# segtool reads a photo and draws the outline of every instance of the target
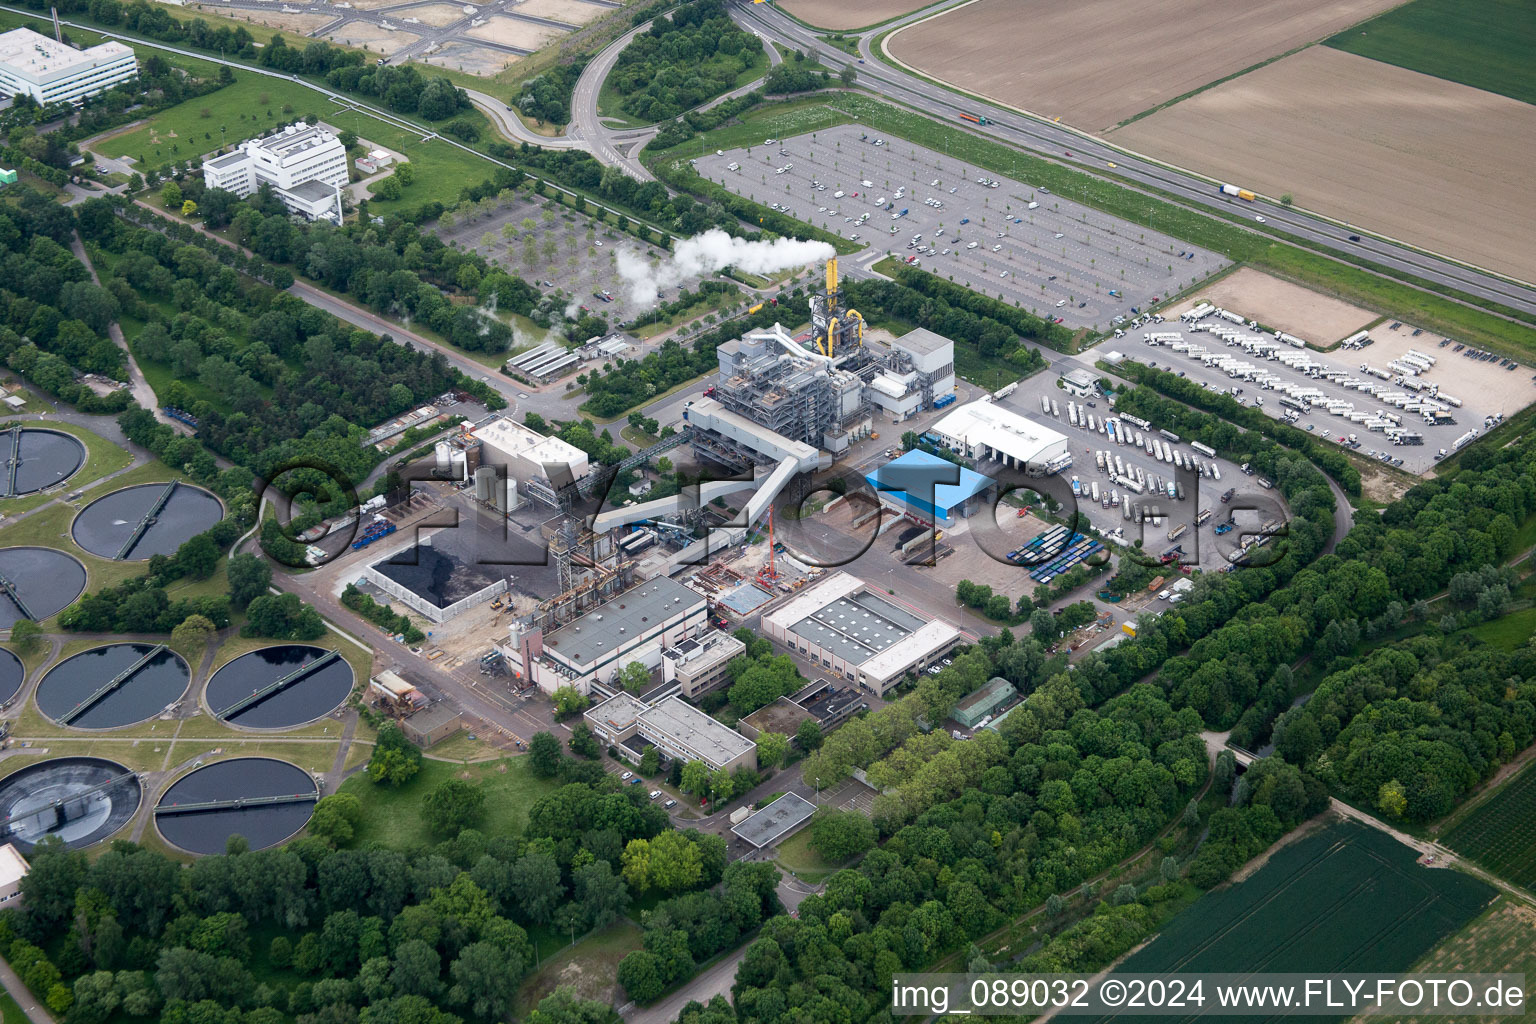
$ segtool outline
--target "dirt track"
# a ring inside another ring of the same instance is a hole
[[[812,25],[838,31],[865,27],[920,9],[934,0],[846,0],[833,4],[823,0],[778,0],[777,5],[792,15]]]
[[[1291,191],[1299,205],[1530,281],[1536,278],[1536,205],[1529,201],[1528,174],[1536,148],[1536,106],[1324,47],[1314,47],[1206,92],[1112,133],[1113,142],[1276,196]]]
[[[893,57],[932,76],[992,99],[1094,131],[1105,130],[1134,115],[1303,44],[1323,38],[1396,4],[1396,0],[1274,0],[1242,7],[1239,14],[1227,0],[1083,0],[1074,4],[1053,0],[978,0],[892,34],[885,45]],[[843,12],[861,7],[861,0],[848,0],[836,7]]]

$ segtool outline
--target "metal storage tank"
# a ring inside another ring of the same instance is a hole
[[[505,502],[504,511],[513,511],[519,507],[519,502],[518,485],[516,479],[508,479],[506,483]]]
[[[450,456],[451,470],[450,475],[453,480],[465,481],[469,479],[469,475],[465,451],[453,450]]]
[[[475,471],[474,476],[476,500],[488,502],[492,501],[492,488],[495,481],[495,473],[493,468],[485,467]]]
[[[445,475],[449,473],[451,465],[451,454],[452,450],[449,444],[443,440],[435,445],[436,467],[439,474]]]

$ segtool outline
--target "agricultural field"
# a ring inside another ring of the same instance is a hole
[[[1501,877],[1528,888],[1536,888],[1536,764],[1527,767],[1456,823],[1441,838],[1443,843]]]
[[[823,0],[778,0],[776,6],[798,19],[816,27],[840,31],[867,27],[913,12],[931,4],[934,0],[844,0],[840,3],[830,4]]]
[[[1536,6],[1524,0],[1415,0],[1326,40],[1330,47],[1531,103],[1536,103],[1536,65],[1530,57],[1536,50]]]
[[[1536,989],[1536,909],[1501,894],[1489,908],[1459,931],[1447,937],[1411,969],[1417,974],[1450,973],[1523,973],[1527,979],[1525,993],[1528,1006]],[[1491,1024],[1512,1019],[1507,1017],[1456,1015],[1425,1015],[1403,1018],[1380,1014],[1357,1016],[1351,1024]]]
[[[1292,192],[1297,204],[1354,224],[1526,280],[1536,277],[1536,206],[1508,200],[1526,192],[1532,138],[1536,138],[1536,106],[1318,45],[1206,91],[1111,133],[1113,143],[1275,196]]]
[[[1245,880],[1209,892],[1169,923],[1152,942],[1117,965],[1124,973],[1211,972],[1401,972],[1483,910],[1496,891],[1463,873],[1419,867],[1415,852],[1376,830],[1345,821],[1273,851],[1265,864]]]
[[[1081,4],[1063,4],[1048,0],[978,0],[900,29],[885,40],[888,55],[930,76],[994,100],[1091,131],[1107,130],[1141,113],[1336,32],[1392,6],[1394,0],[1280,0],[1247,7],[1238,19],[1223,0],[1094,0]],[[1220,26],[1220,45],[1200,28]]]

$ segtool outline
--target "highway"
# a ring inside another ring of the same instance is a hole
[[[1387,239],[1366,234],[1364,228],[1334,222],[1318,215],[1266,200],[1250,203],[1220,195],[1213,180],[1130,153],[1076,130],[981,101],[969,99],[908,72],[871,47],[873,39],[897,26],[926,18],[966,0],[952,0],[883,25],[860,39],[861,65],[768,3],[733,0],[732,13],[736,21],[767,39],[815,54],[833,72],[851,63],[858,75],[858,85],[885,98],[943,119],[956,119],[962,111],[987,117],[993,123],[983,127],[965,125],[966,129],[1030,151],[1070,168],[1097,175],[1106,162],[1114,161],[1119,177],[1177,197],[1186,207],[1247,218],[1246,229],[1261,234],[1283,233],[1402,274],[1411,275],[1525,312],[1536,313],[1536,287]],[[1269,223],[1262,229],[1251,218],[1262,213]]]

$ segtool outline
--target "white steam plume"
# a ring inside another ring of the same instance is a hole
[[[835,249],[828,243],[781,238],[770,241],[750,241],[732,236],[717,228],[677,243],[670,255],[654,268],[640,252],[627,249],[619,251],[616,268],[625,281],[630,300],[644,308],[656,303],[660,289],[675,287],[692,278],[709,276],[728,266],[753,274],[763,275],[824,260],[835,255]]]

